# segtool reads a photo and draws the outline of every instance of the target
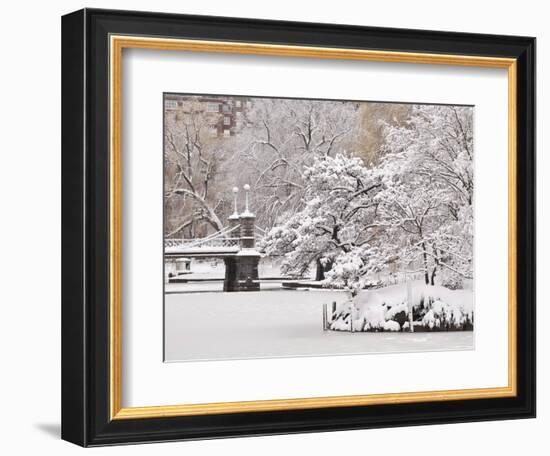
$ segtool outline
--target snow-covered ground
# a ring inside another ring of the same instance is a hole
[[[282,290],[279,283],[262,283],[262,292],[248,292],[220,293],[222,285],[219,281],[188,284],[170,284],[166,286],[165,309],[165,360],[169,362],[182,361],[332,355],[424,351],[459,350],[473,349],[474,337],[472,331],[425,333],[359,333],[322,331],[322,303],[342,303],[348,299],[347,292],[326,290]]]

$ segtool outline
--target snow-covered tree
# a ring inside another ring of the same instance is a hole
[[[356,139],[360,120],[356,104],[347,102],[316,100],[270,99],[256,99],[252,110],[248,115],[248,123],[239,136],[239,160],[235,161],[234,166],[238,173],[245,176],[254,189],[252,206],[263,209],[258,213],[258,224],[267,228],[274,226],[283,218],[288,217],[303,207],[303,200],[306,190],[304,179],[304,170],[319,158],[334,157],[337,153],[342,154],[348,145]]]
[[[473,275],[473,109],[468,107],[421,105],[395,105],[318,100],[302,100],[257,98],[240,113],[238,129],[231,129],[231,136],[213,134],[213,124],[223,119],[223,112],[209,112],[207,103],[197,97],[187,97],[177,110],[165,112],[165,224],[167,236],[200,237],[223,228],[226,217],[232,212],[231,187],[250,184],[253,190],[250,196],[257,224],[269,231],[263,246],[269,255],[284,256],[283,272],[294,275],[304,275],[316,264],[319,279],[327,285],[357,290],[379,278],[387,281],[390,273],[407,272],[421,275],[427,285],[437,283],[459,289]]]
[[[472,218],[473,184],[472,156],[473,150],[471,109],[439,106],[414,106],[408,122],[400,125],[386,125],[385,144],[378,164],[367,167],[363,161],[349,154],[317,155],[312,164],[303,168],[301,201],[302,207],[270,231],[265,241],[266,251],[270,254],[284,254],[284,271],[302,276],[316,261],[325,266],[325,283],[330,286],[344,287],[354,290],[362,288],[371,281],[374,273],[388,270],[392,267],[402,272],[421,273],[426,284],[442,283],[454,287],[462,287],[462,280],[472,278],[473,227]]]
[[[378,264],[379,260],[373,261],[377,251],[370,243],[380,228],[375,219],[377,203],[373,199],[381,185],[376,173],[366,167],[360,159],[338,154],[334,157],[328,156],[315,158],[313,164],[305,168],[303,175],[304,189],[304,207],[281,224],[273,228],[264,240],[264,247],[267,253],[273,255],[284,255],[283,272],[295,275],[302,275],[308,271],[312,264],[320,263],[329,274],[326,279],[333,285],[348,286],[353,287]],[[349,270],[352,263],[354,270]]]
[[[190,237],[205,236],[205,232],[197,233],[197,229],[206,225],[215,231],[221,230],[224,224],[219,215],[221,206],[227,203],[228,189],[222,187],[225,176],[224,165],[233,152],[222,140],[213,135],[211,122],[205,109],[204,103],[188,100],[183,110],[169,111],[165,117],[165,132],[164,136],[165,148],[165,209],[169,214],[166,225],[166,236],[180,236],[187,229]]]
[[[387,255],[398,260],[401,270],[417,271],[422,269],[426,284],[433,282],[435,275],[430,278],[432,259],[434,234],[445,222],[446,217],[444,206],[446,201],[444,188],[440,183],[412,174],[400,175],[396,174],[385,180],[384,189],[377,195],[376,199],[379,204],[378,216],[380,221],[385,227],[386,231],[380,240]]]
[[[394,253],[404,267],[422,270],[426,284],[434,284],[438,273],[443,284],[460,287],[462,280],[472,278],[473,230],[473,159],[472,112],[471,108],[444,106],[415,106],[410,119],[404,127],[388,126],[385,147],[385,154],[380,170],[383,176],[384,188],[377,197],[380,203],[379,216],[388,224],[388,233],[393,242]]]
[[[455,209],[465,203],[472,205],[474,184],[473,175],[473,124],[472,107],[420,105],[413,107],[412,114],[408,122],[403,126],[395,126],[387,125],[385,139],[383,148],[386,155],[391,154],[386,159],[386,167],[394,156],[402,159],[395,162],[394,171],[399,172],[404,163],[417,174],[426,176],[442,182],[448,189],[454,193],[455,198],[449,200],[449,209],[453,214]]]

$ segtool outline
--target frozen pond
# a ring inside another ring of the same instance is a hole
[[[165,360],[169,362],[179,361],[308,356],[448,350],[473,350],[474,332],[404,333],[358,333],[322,331],[322,304],[334,301],[341,302],[348,299],[347,292],[326,290],[282,290],[279,283],[262,283],[262,292],[248,292],[220,293],[221,283],[217,282],[167,285],[165,300]]]

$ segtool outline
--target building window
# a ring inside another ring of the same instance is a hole
[[[167,99],[169,100],[165,100],[165,109],[177,109],[177,101],[175,100]]]
[[[243,103],[239,100],[236,101],[236,106],[237,108],[241,108],[242,104]]]
[[[225,129],[223,132],[224,137],[229,137],[230,135],[230,131],[229,129]]]
[[[224,119],[223,124],[226,125],[226,126],[231,124],[231,117],[229,116],[225,116]]]
[[[247,108],[251,108],[252,104],[251,101],[247,101],[246,104]]]
[[[230,112],[230,106],[226,104],[224,104],[223,106],[222,104],[222,109],[224,113],[226,113]]]
[[[207,111],[212,113],[216,113],[219,112],[219,104],[217,103],[207,103]]]

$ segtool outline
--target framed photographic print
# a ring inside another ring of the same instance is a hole
[[[62,438],[83,446],[533,417],[535,413],[535,38],[86,9],[62,17],[62,176],[63,180],[62,297]]]

